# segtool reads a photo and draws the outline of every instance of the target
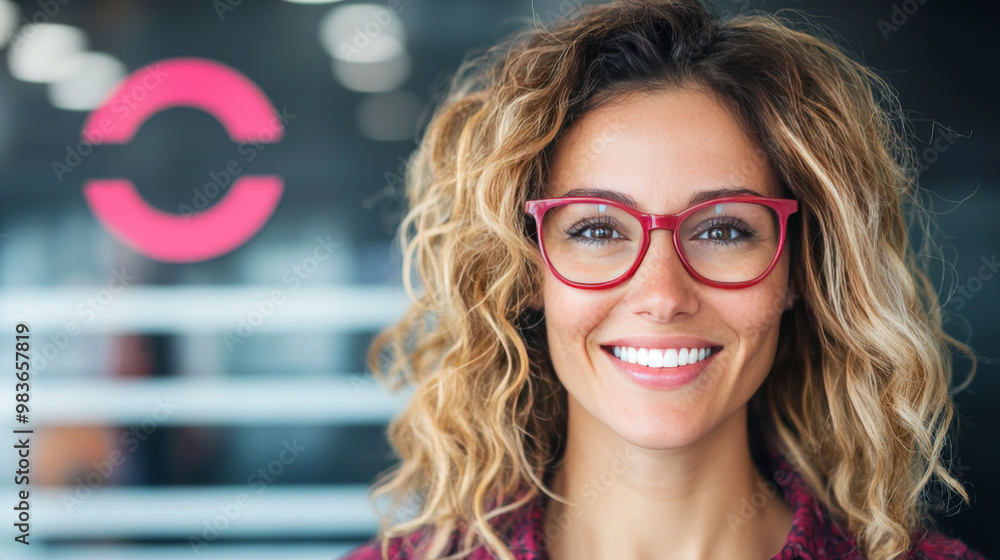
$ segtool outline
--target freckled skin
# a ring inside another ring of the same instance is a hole
[[[756,286],[732,290],[705,286],[687,274],[671,242],[669,230],[652,231],[649,251],[631,280],[607,290],[581,290],[564,285],[546,269],[542,294],[549,346],[555,371],[570,395],[570,420],[578,426],[595,426],[610,434],[645,449],[677,449],[696,443],[742,410],[765,378],[774,360],[780,320],[788,293],[788,263],[787,246],[771,274]],[[751,188],[769,197],[781,197],[780,180],[728,110],[703,89],[681,89],[629,96],[584,115],[559,143],[551,163],[547,197],[555,197],[580,186],[617,190],[634,197],[640,211],[666,214],[682,211],[693,194],[703,190],[735,186]],[[652,390],[637,386],[620,374],[599,344],[628,335],[698,336],[725,346],[706,372],[692,384],[672,390]]]

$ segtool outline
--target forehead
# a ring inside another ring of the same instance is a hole
[[[700,191],[724,188],[748,188],[769,196],[780,197],[780,183],[762,151],[727,108],[710,91],[700,88],[686,88],[628,95],[584,114],[564,136],[554,150],[550,165],[546,196],[556,197],[573,189],[586,188],[609,189],[625,193],[636,200],[640,209],[662,212],[679,210],[687,200]]]

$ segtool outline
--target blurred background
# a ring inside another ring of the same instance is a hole
[[[32,329],[29,421],[16,421],[13,378],[2,386],[11,429],[30,429],[30,547],[16,542],[16,435],[5,436],[0,458],[3,539],[0,551],[6,558],[127,559],[206,558],[336,558],[374,535],[377,525],[365,492],[376,475],[394,463],[383,430],[407,396],[386,394],[366,370],[363,356],[374,334],[400,316],[406,304],[393,234],[402,214],[403,161],[412,151],[433,99],[467,52],[476,53],[533,21],[541,28],[575,12],[580,3],[566,0],[392,0],[372,3],[308,1],[0,0],[0,314],[8,358],[19,321]],[[838,33],[840,42],[889,78],[914,125],[912,140],[919,150],[927,198],[946,237],[938,284],[952,335],[969,342],[984,357],[974,381],[957,398],[960,424],[954,468],[974,497],[974,507],[955,507],[937,517],[949,533],[992,557],[999,552],[992,532],[1000,520],[996,350],[1000,293],[996,256],[1000,249],[998,140],[996,9],[986,3],[933,0],[800,0],[716,1],[722,10],[798,8]],[[970,365],[956,357],[956,378],[963,379]],[[122,97],[107,97],[129,75]]]

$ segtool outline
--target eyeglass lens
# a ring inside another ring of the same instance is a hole
[[[770,266],[778,250],[781,222],[777,213],[766,205],[747,202],[730,202],[709,205],[693,213],[683,220],[677,233],[681,250],[693,271],[710,280],[720,282],[744,282],[756,278]],[[543,217],[543,244],[551,265],[565,278],[576,283],[593,284],[611,281],[626,273],[638,259],[643,239],[642,223],[629,213],[610,205],[574,202],[549,209]]]

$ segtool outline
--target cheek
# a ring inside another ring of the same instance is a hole
[[[738,383],[753,383],[765,376],[770,369],[776,351],[788,286],[787,254],[778,263],[772,271],[763,281],[751,287],[731,290],[711,290],[710,297],[704,298],[706,310],[732,340],[732,352],[719,362],[730,362],[726,369],[734,369],[739,372]]]
[[[742,300],[738,305],[734,300],[732,309],[734,316],[739,317],[739,322],[745,331],[756,333],[776,329],[783,313],[789,284],[789,257],[787,249],[781,257],[769,275],[762,281],[756,285],[746,289],[733,291],[734,298]]]
[[[757,338],[765,337],[771,334],[776,334],[781,320],[785,298],[785,293],[783,289],[779,291],[763,291],[743,300],[742,305],[734,308],[734,322],[739,325],[739,329],[745,336]]]
[[[748,362],[752,364],[758,364],[765,369],[769,369],[773,359],[786,299],[787,267],[778,266],[767,279],[756,286],[747,289],[745,293],[739,294],[739,301],[734,301],[725,307],[728,311],[728,322],[739,337]]]
[[[598,291],[576,289],[563,284],[548,273],[543,282],[542,293],[549,350],[555,365],[586,359],[588,337],[607,316],[610,306],[607,298]]]

